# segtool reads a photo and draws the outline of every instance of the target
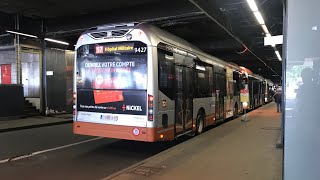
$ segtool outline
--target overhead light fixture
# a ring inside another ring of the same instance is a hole
[[[69,45],[69,43],[62,41],[49,38],[45,38],[44,40],[56,43],[65,45]]]
[[[275,43],[271,40],[269,45],[272,45],[270,46],[275,47]],[[272,37],[270,33],[267,33],[266,36],[267,37],[271,38]],[[266,40],[265,39],[265,41],[266,41]]]
[[[9,36],[11,35],[8,33],[4,34],[1,34],[0,37],[4,37]]]
[[[254,12],[254,14],[256,18],[260,25],[264,25],[265,23],[263,18],[260,12],[259,11],[255,11],[257,12]]]
[[[279,51],[275,51],[275,55],[276,54],[278,59],[281,61],[282,61],[282,59],[279,53]]]
[[[6,30],[6,32],[19,35],[25,36],[33,38],[39,38],[37,36],[24,33],[14,31]]]
[[[270,34],[266,34],[266,37],[264,37],[264,44],[265,46],[270,45],[274,47],[275,47],[275,45],[279,44],[279,45],[283,44],[283,35],[270,36],[272,35]]]
[[[262,27],[263,31],[267,34],[270,34],[266,25],[263,24]]]
[[[247,2],[249,5],[249,6],[253,12],[258,11],[258,8],[254,0],[247,0]]]

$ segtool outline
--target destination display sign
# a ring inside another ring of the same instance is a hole
[[[139,43],[122,43],[112,44],[108,43],[110,44],[100,44],[96,46],[95,47],[95,54],[104,54],[121,53],[146,53],[147,49],[147,47],[145,44]]]

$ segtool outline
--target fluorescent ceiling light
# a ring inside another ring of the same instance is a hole
[[[271,37],[271,35],[272,34],[268,33],[267,32],[266,37]]]
[[[35,38],[39,38],[37,36],[23,33],[18,32],[14,31],[6,30],[6,32],[19,35],[30,37]]]
[[[279,53],[279,51],[275,51],[276,54],[278,59],[281,61],[282,61],[282,59]]]
[[[249,5],[249,6],[253,12],[258,11],[258,8],[254,0],[247,0],[247,2]]]
[[[261,25],[265,24],[264,20],[260,12],[259,11],[255,11],[257,12],[254,12],[254,14],[256,18],[260,25],[261,23]]]
[[[62,41],[57,40],[48,38],[45,38],[44,40],[52,42],[61,44],[65,45],[69,45],[69,43]]]
[[[262,25],[262,27],[263,31],[267,34],[270,34],[266,25]]]

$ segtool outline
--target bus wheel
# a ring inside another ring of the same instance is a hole
[[[236,104],[234,108],[234,118],[237,118],[238,116],[238,105]]]
[[[204,129],[204,117],[203,113],[200,113],[197,117],[196,125],[197,129],[196,127],[196,133],[197,135],[203,133]]]

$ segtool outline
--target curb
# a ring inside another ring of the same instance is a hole
[[[43,127],[50,126],[65,124],[74,122],[72,121],[74,120],[65,120],[67,121],[56,122],[50,123],[38,124],[23,126],[16,127],[4,129],[0,129],[0,133],[15,131],[19,130],[30,129]]]
[[[282,140],[282,135],[280,131],[280,134],[277,140],[276,144],[276,148],[281,149],[285,146],[283,145]]]
[[[14,120],[19,119],[24,119],[28,117],[25,115],[18,115],[16,116],[8,116],[0,117],[0,121]]]

